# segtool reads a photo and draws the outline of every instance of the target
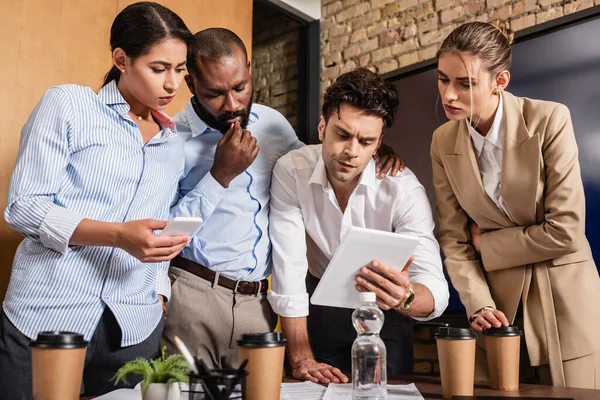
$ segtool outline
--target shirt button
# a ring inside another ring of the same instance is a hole
[[[103,299],[107,301],[108,301],[109,297],[108,299],[108,296],[104,296]]]
[[[115,261],[118,261],[119,257],[118,255],[116,256],[115,257]]]

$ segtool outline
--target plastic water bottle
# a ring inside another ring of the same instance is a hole
[[[360,307],[355,310],[352,315],[353,325],[357,331],[358,335],[352,346],[352,400],[383,400],[387,398],[386,348],[384,343],[380,337],[379,333],[384,323],[384,315],[377,305],[375,293],[369,292],[360,294]]]

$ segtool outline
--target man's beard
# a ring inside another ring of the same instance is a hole
[[[253,92],[249,101],[245,108],[234,112],[233,113],[229,112],[224,113],[217,117],[216,117],[207,109],[202,106],[195,96],[192,97],[192,103],[195,111],[202,121],[204,121],[209,126],[220,131],[220,132],[224,134],[231,128],[231,124],[226,122],[237,117],[241,117],[240,125],[242,129],[246,129],[249,121],[250,113],[253,102]]]

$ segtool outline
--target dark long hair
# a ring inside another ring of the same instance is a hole
[[[137,2],[126,7],[117,15],[111,27],[110,36],[110,47],[112,52],[117,48],[122,48],[128,57],[133,60],[149,52],[155,44],[167,39],[179,39],[189,46],[193,44],[193,36],[181,18],[171,10],[159,4],[152,2]],[[120,76],[120,70],[114,65],[105,76],[103,86],[114,80],[118,83]]]

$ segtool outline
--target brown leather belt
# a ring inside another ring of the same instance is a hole
[[[266,294],[268,289],[268,282],[266,278],[260,281],[249,281],[233,280],[207,268],[199,264],[179,256],[177,256],[171,261],[171,265],[184,270],[192,274],[210,282],[213,283],[213,288],[215,283],[221,286],[240,294],[251,295]]]

